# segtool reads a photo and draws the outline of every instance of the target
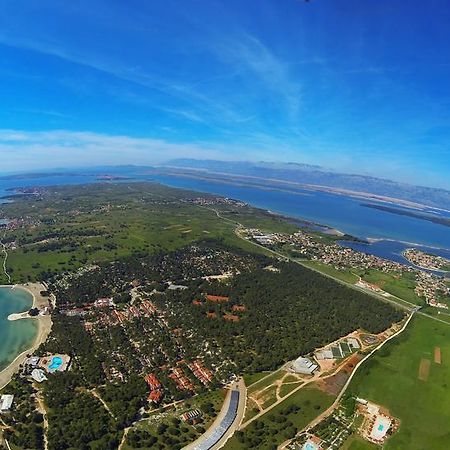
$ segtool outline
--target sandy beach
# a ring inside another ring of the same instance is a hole
[[[47,338],[51,330],[52,324],[51,315],[41,315],[33,317],[28,315],[28,311],[21,313],[13,314],[8,318],[9,320],[32,319],[38,321],[38,331],[32,346],[17,356],[13,362],[0,372],[0,389],[6,386],[10,381],[12,377],[18,370],[20,366],[26,359],[28,354],[33,353]],[[22,289],[28,291],[33,297],[33,308],[41,308],[48,306],[49,298],[41,296],[40,291],[47,289],[42,284],[38,283],[28,283],[23,285],[7,286],[0,286],[3,287],[8,287],[16,289]]]

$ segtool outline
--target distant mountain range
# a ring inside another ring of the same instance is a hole
[[[191,170],[195,170],[200,177],[202,173],[216,173],[222,175],[248,177],[259,181],[270,180],[271,183],[277,180],[281,183],[295,183],[301,185],[309,185],[332,188],[338,191],[351,191],[355,193],[365,193],[374,194],[381,197],[388,197],[442,209],[450,210],[450,191],[440,188],[435,188],[420,186],[369,176],[341,173],[328,170],[319,166],[294,163],[282,163],[258,162],[205,160],[184,159],[177,159],[167,162],[166,167]]]
[[[146,179],[154,175],[162,174],[187,177],[232,184],[247,185],[251,187],[287,190],[312,189],[352,196],[367,200],[384,200],[402,206],[419,208],[423,206],[450,211],[450,191],[445,189],[419,186],[368,176],[335,172],[319,166],[295,163],[254,162],[183,159],[173,159],[159,167],[134,165],[83,167],[54,169],[37,173],[28,173],[6,174],[0,175],[0,180],[17,180],[66,176],[96,176],[101,181],[107,179],[113,180],[131,177],[139,179]]]

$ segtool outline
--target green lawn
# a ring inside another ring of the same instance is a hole
[[[295,383],[283,384],[280,389],[280,395],[281,397],[285,397],[287,395],[292,391],[298,387],[300,386],[301,382],[297,382],[299,383]]]
[[[271,387],[265,390],[262,397],[260,397],[263,401],[262,405],[264,409],[266,409],[277,401],[276,394],[276,392],[277,386],[271,386]]]
[[[376,450],[380,448],[380,447],[363,439],[362,437],[353,435],[343,444],[340,450]]]
[[[270,374],[270,372],[258,372],[260,373],[247,374],[243,375],[244,381],[247,387],[258,381],[262,378]]]
[[[281,370],[277,370],[270,375],[263,379],[262,379],[251,386],[248,390],[248,394],[259,391],[269,386],[274,383],[277,379],[282,378],[285,372]]]
[[[401,420],[399,431],[388,440],[384,448],[395,450],[401,449],[416,450],[442,450],[450,447],[450,326],[417,315],[402,335],[388,344],[367,363],[362,366],[350,387],[352,393],[387,407],[394,416]],[[430,373],[427,381],[418,380],[418,369],[422,358],[431,359]],[[442,354],[442,364],[434,364],[434,346],[440,346]],[[359,447],[349,447],[353,450]]]

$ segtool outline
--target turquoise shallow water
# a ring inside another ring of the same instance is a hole
[[[31,294],[21,289],[13,289],[0,287],[0,370],[4,369],[10,363],[22,352],[31,347],[37,335],[38,329],[38,325],[36,321],[32,319],[23,319],[15,321],[8,321],[7,318],[10,314],[25,311],[31,308],[33,300]]]

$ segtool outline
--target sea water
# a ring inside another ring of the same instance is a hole
[[[33,299],[31,293],[19,288],[12,289],[9,287],[0,287],[0,370],[2,370],[12,362],[16,357],[29,348],[31,348],[38,332],[38,325],[36,320],[30,319],[21,319],[14,321],[10,321],[7,319],[10,314],[26,311],[32,307]]]

